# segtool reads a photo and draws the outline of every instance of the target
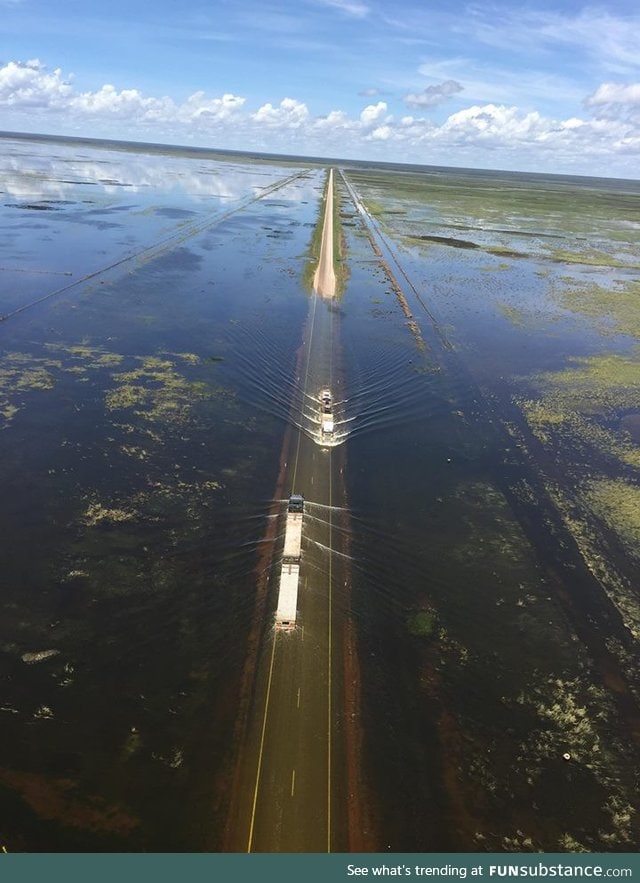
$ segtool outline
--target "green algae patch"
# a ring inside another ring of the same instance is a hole
[[[108,508],[98,502],[92,502],[87,507],[82,517],[83,523],[88,526],[95,526],[99,524],[116,524],[133,520],[137,517],[137,513],[132,510],[127,510],[123,508]]]
[[[640,268],[640,264],[624,261],[606,252],[590,249],[572,251],[564,249],[547,249],[547,256],[553,261],[558,263],[577,264],[588,266],[608,267],[619,268],[636,269]]]
[[[142,387],[129,384],[124,384],[119,387],[107,393],[105,399],[106,405],[109,410],[119,410],[129,408],[146,404],[149,398],[148,391]]]
[[[105,353],[96,357],[92,364],[99,367],[110,367],[121,364],[124,359],[122,355],[111,353]]]
[[[200,357],[196,354],[192,353],[186,353],[169,353],[163,354],[171,357],[180,359],[188,364],[193,365],[198,365],[201,361]]]
[[[607,288],[594,284],[576,287],[572,279],[573,286],[553,294],[554,298],[562,307],[597,321],[604,330],[610,330],[640,338],[640,282],[635,280],[617,283],[615,287]]]
[[[622,479],[601,479],[590,483],[586,495],[593,510],[617,535],[634,558],[640,558],[640,487]]]
[[[551,444],[553,432],[572,438],[583,448],[591,446],[603,456],[616,459],[628,466],[640,468],[640,447],[636,444],[621,420],[617,429],[601,424],[591,417],[582,415],[575,411],[559,410],[545,400],[515,399],[533,433],[545,445]]]
[[[497,305],[498,311],[513,324],[518,327],[525,327],[527,315],[525,311],[505,303],[501,303]]]
[[[0,370],[0,428],[4,428],[10,424],[15,416],[26,404],[25,393],[51,390],[55,385],[55,379],[51,369],[55,369],[61,367],[59,362],[40,358],[36,358],[28,354],[17,352],[10,352],[3,355]]]
[[[640,348],[636,348],[631,356],[607,355],[573,358],[566,369],[533,376],[533,382],[540,392],[539,398],[526,397],[514,398],[532,432],[544,446],[550,446],[568,442],[573,452],[572,459],[578,454],[588,464],[595,453],[609,461],[613,459],[626,466],[640,468],[640,447],[624,419],[620,420],[620,413],[636,409],[640,394]]]
[[[534,383],[545,390],[544,398],[552,413],[563,413],[570,410],[588,414],[593,413],[603,414],[626,408],[636,407],[640,393],[640,348],[636,348],[632,356],[604,355],[571,358],[568,364],[572,366],[560,371],[543,373],[534,377]]]
[[[50,357],[10,351],[3,356],[0,371],[0,429],[8,426],[14,418],[28,403],[25,393],[50,390],[66,376],[69,382],[86,383],[93,378],[110,377],[116,384],[104,393],[106,406],[109,411],[133,409],[148,420],[163,420],[175,423],[186,419],[194,403],[208,398],[226,396],[229,392],[219,387],[214,388],[205,383],[189,381],[177,367],[178,362],[186,371],[202,361],[195,353],[143,355],[131,358],[93,345],[86,339],[77,344],[51,343],[45,344],[45,350],[51,353]],[[132,366],[132,369],[110,374],[109,369]]]
[[[10,392],[15,390],[42,389],[51,389],[54,385],[54,379],[48,368],[60,368],[60,363],[33,357],[27,354],[16,352],[8,352],[2,358],[2,366],[0,370],[0,391]]]
[[[528,548],[527,540],[512,513],[506,498],[500,489],[486,482],[474,482],[461,485],[456,492],[456,498],[464,509],[463,521],[467,529],[467,541],[460,544],[454,555],[456,557],[473,559],[476,564],[489,564],[492,570],[504,567],[509,570],[519,565],[523,565],[527,558]]]
[[[435,612],[429,609],[425,609],[412,613],[407,620],[407,629],[412,636],[419,637],[432,637],[436,626],[437,620]]]
[[[174,361],[156,356],[136,356],[135,361],[138,365],[131,370],[111,374],[116,386],[105,394],[105,403],[108,410],[120,410],[133,409],[136,415],[148,421],[169,424],[181,424],[187,422],[196,403],[211,399],[232,399],[233,393],[223,387],[215,387],[202,381],[193,381],[184,376],[178,369]],[[191,359],[182,359],[190,365]]]
[[[4,406],[0,407],[0,414],[8,424],[15,415],[19,410],[17,406],[9,404],[5,404]]]
[[[106,351],[102,346],[91,346],[86,340],[81,343],[70,345],[59,343],[48,343],[44,345],[46,349],[62,357],[66,357],[74,363],[81,362],[81,365],[75,364],[69,365],[58,360],[58,367],[68,373],[80,373],[87,370],[87,368],[99,369],[107,367],[113,367],[122,363],[125,357],[119,354]]]
[[[52,389],[55,384],[53,376],[44,368],[40,367],[34,367],[29,369],[25,369],[18,377],[16,383],[16,389],[21,390],[45,390]]]

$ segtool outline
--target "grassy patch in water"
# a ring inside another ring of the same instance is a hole
[[[212,388],[207,383],[190,381],[178,369],[177,362],[190,366],[199,365],[200,357],[191,353],[173,353],[173,360],[165,358],[166,354],[135,357],[136,368],[112,375],[118,385],[104,394],[108,410],[141,407],[145,409],[144,416],[148,419],[168,419],[174,422],[178,419],[185,419],[193,403],[207,398],[225,396],[227,391],[220,387]],[[120,366],[126,357],[83,342],[79,344],[46,344],[45,348],[52,353],[51,357],[34,356],[28,353],[10,352],[4,354],[0,371],[0,427],[6,427],[28,402],[24,393],[51,390],[65,374],[76,382],[88,381],[91,374]]]
[[[587,497],[594,511],[619,537],[630,553],[636,558],[640,558],[640,487],[622,479],[600,479],[590,483],[587,493]]]
[[[631,356],[605,355],[572,358],[569,363],[571,367],[555,372],[549,372],[535,376],[533,382],[543,390],[543,409],[552,414],[561,415],[569,411],[575,411],[586,414],[593,413],[607,414],[621,409],[635,407],[640,399],[640,348],[636,348]]]
[[[128,510],[121,508],[111,508],[107,507],[95,501],[88,504],[83,516],[83,521],[86,526],[95,526],[99,524],[116,524],[132,520],[136,518],[136,512],[132,510]]]
[[[617,283],[615,288],[607,288],[594,284],[577,287],[570,287],[554,293],[554,297],[562,307],[599,321],[609,321],[615,331],[640,338],[640,282],[634,280]]]
[[[205,399],[232,397],[232,393],[223,387],[215,387],[201,381],[191,381],[179,371],[175,362],[156,356],[139,356],[134,358],[138,365],[131,370],[116,373],[111,376],[117,385],[106,393],[105,402],[108,410],[124,410],[134,408],[136,415],[148,421],[169,424],[181,424],[187,421],[191,415],[194,404]],[[180,358],[188,362],[192,361],[190,354],[181,354]]]
[[[436,613],[430,609],[424,609],[411,614],[407,619],[407,628],[410,634],[417,637],[429,637],[433,635],[437,621]]]
[[[593,417],[580,414],[575,411],[559,410],[544,400],[529,400],[521,399],[517,402],[534,434],[545,446],[551,443],[551,432],[559,433],[572,439],[574,449],[578,445],[581,449],[595,448],[601,456],[616,459],[626,465],[640,469],[640,446],[634,443],[623,424],[618,431],[597,422]]]
[[[640,264],[623,261],[606,252],[590,249],[572,251],[565,249],[546,249],[546,255],[555,262],[562,263],[569,263],[590,266],[625,268],[639,268]]]
[[[60,368],[60,362],[39,358],[35,358],[28,354],[17,352],[10,352],[3,355],[0,375],[0,428],[6,427],[25,404],[24,394],[30,392],[51,390],[55,385],[55,379],[50,369]]]
[[[511,305],[504,303],[497,304],[497,307],[499,312],[514,325],[518,327],[524,327],[527,314],[525,311]]]
[[[426,204],[436,208],[447,221],[456,225],[475,226],[468,219],[478,219],[477,226],[484,229],[490,224],[500,222],[502,227],[519,232],[575,231],[589,234],[595,228],[609,232],[618,239],[630,239],[636,228],[638,212],[638,193],[636,183],[584,185],[561,179],[544,179],[517,173],[451,171],[445,174],[425,171],[357,170],[348,170],[347,176],[366,197],[367,208],[374,214],[387,214],[390,207]]]

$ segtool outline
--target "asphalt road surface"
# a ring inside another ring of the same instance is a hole
[[[349,791],[344,729],[344,664],[343,624],[347,606],[348,560],[344,553],[347,533],[343,528],[344,485],[344,447],[324,447],[300,429],[295,435],[285,474],[288,493],[303,493],[305,500],[297,627],[292,633],[277,631],[271,625],[266,629],[257,666],[248,727],[241,750],[236,780],[230,848],[236,851],[263,852],[311,852],[348,851],[347,795]],[[312,415],[322,387],[330,386],[335,400],[340,398],[340,379],[337,364],[337,325],[340,313],[332,308],[329,291],[336,292],[333,271],[333,181],[331,172],[323,228],[322,257],[318,271],[318,295],[313,295],[305,335],[299,385],[305,391]],[[280,530],[271,571],[269,617],[275,611],[286,514],[283,502]]]

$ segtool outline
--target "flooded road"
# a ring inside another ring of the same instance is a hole
[[[252,707],[250,711],[247,742],[242,751],[242,773],[236,791],[240,805],[231,823],[231,849],[274,852],[318,852],[348,849],[345,808],[347,788],[343,726],[342,639],[343,621],[348,599],[344,517],[343,448],[322,447],[302,429],[296,429],[286,463],[284,485],[289,493],[301,493],[306,497],[297,626],[292,633],[274,631],[272,606],[269,612]],[[314,342],[331,333],[333,318],[315,295],[304,344],[313,350]],[[281,559],[277,556],[271,571],[272,599],[277,593]],[[314,381],[318,371],[303,371],[301,381],[307,378],[305,389],[319,390]],[[285,502],[279,507],[283,531]],[[275,544],[282,555],[282,533]]]
[[[291,160],[287,167],[194,151],[145,154],[143,149],[4,140],[0,263],[0,339],[0,421],[2,437],[0,694],[0,841],[11,851],[629,851],[640,843],[636,781],[639,726],[637,552],[637,329],[633,315],[639,257],[634,238],[639,196],[631,184],[428,170],[416,172],[346,168],[334,175],[341,250],[338,295],[330,301],[311,292],[327,170]],[[295,491],[307,500],[297,632],[276,637],[273,627],[287,499]],[[320,444],[319,394],[326,385],[332,390],[336,428],[332,444]]]
[[[333,291],[324,284],[328,275],[333,278],[333,173],[329,173],[320,255],[313,285],[321,291],[312,295],[309,316],[298,358],[297,394],[292,397],[292,411],[297,430],[286,437],[281,479],[287,493],[304,495],[303,539],[296,628],[289,632],[267,627],[261,648],[253,706],[249,709],[234,791],[235,801],[229,824],[229,849],[264,852],[325,852],[349,850],[348,794],[356,787],[350,780],[346,753],[344,676],[345,618],[349,609],[348,527],[344,478],[344,448],[336,446],[344,435],[340,418],[344,386],[339,331],[340,316],[333,302]],[[335,403],[335,431],[328,440],[320,428],[321,391],[329,389]],[[271,580],[276,590],[281,563],[279,558],[272,568]],[[275,542],[281,556],[284,539],[281,534]],[[274,623],[271,611],[266,623]]]

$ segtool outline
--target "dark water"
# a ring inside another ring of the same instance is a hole
[[[274,486],[286,414],[271,405],[265,374],[277,360],[280,379],[292,376],[308,299],[298,282],[321,183],[318,176],[302,179],[169,249],[110,271],[11,318],[0,327],[3,356],[2,561],[2,757],[0,779],[2,841],[12,850],[215,850],[223,821],[215,782],[229,755],[236,713],[235,696],[254,602],[255,568]],[[40,146],[29,152],[23,143],[18,174],[5,173],[3,224],[16,238],[4,244],[2,313],[56,289],[62,270],[80,276],[179,234],[186,218],[204,222],[291,172],[275,168],[191,163],[94,151],[81,161],[69,148],[50,154]]]
[[[439,247],[421,255],[406,246],[394,216],[384,222],[393,251],[383,253],[398,276],[426,346],[417,345],[389,285],[383,295],[369,242],[353,221],[347,237],[353,260],[343,332],[350,376],[379,376],[379,366],[404,358],[404,391],[411,391],[409,409],[390,383],[388,422],[375,433],[349,439],[349,493],[354,525],[354,617],[358,620],[365,712],[370,735],[368,760],[380,798],[381,849],[417,851],[632,849],[637,842],[635,778],[639,720],[633,662],[638,650],[618,612],[590,572],[546,495],[543,476],[550,473],[559,484],[567,479],[553,462],[531,458],[507,429],[515,416],[506,379],[564,364],[568,353],[583,355],[605,347],[597,331],[558,317],[545,282],[536,281],[536,258],[487,282],[486,259]],[[535,311],[537,324],[522,327],[501,317],[495,305],[504,300]],[[422,229],[433,229],[424,210]],[[409,279],[392,262],[395,254]],[[612,652],[618,641],[626,656]],[[420,302],[408,282],[423,295]]]
[[[549,297],[547,260],[512,258],[509,271],[497,271],[501,256],[406,241],[410,223],[399,223],[394,249],[429,311],[401,277],[414,325],[410,325],[341,184],[349,277],[344,292],[333,305],[309,297],[301,281],[324,182],[323,171],[267,163],[20,140],[7,142],[1,178],[0,314],[27,307],[0,324],[2,457],[0,621],[0,840],[11,851],[173,851],[221,849],[240,682],[255,602],[256,575],[286,426],[317,435],[317,401],[302,392],[331,382],[336,402],[337,438],[346,453],[351,603],[361,673],[365,802],[382,851],[629,850],[637,848],[637,707],[632,676],[636,647],[551,503],[545,475],[562,482],[561,466],[521,445],[507,378],[560,368],[567,358],[606,348],[597,331],[554,307]],[[304,384],[297,375],[297,353],[303,341],[314,357]],[[426,235],[443,236],[442,217],[431,228],[417,209],[413,218]],[[305,339],[310,307],[318,312],[316,348]],[[545,189],[549,181],[510,177],[508,183]],[[271,194],[252,202],[259,190],[299,174]],[[508,308],[529,310],[526,329],[515,321]],[[498,244],[522,250],[515,235]]]

